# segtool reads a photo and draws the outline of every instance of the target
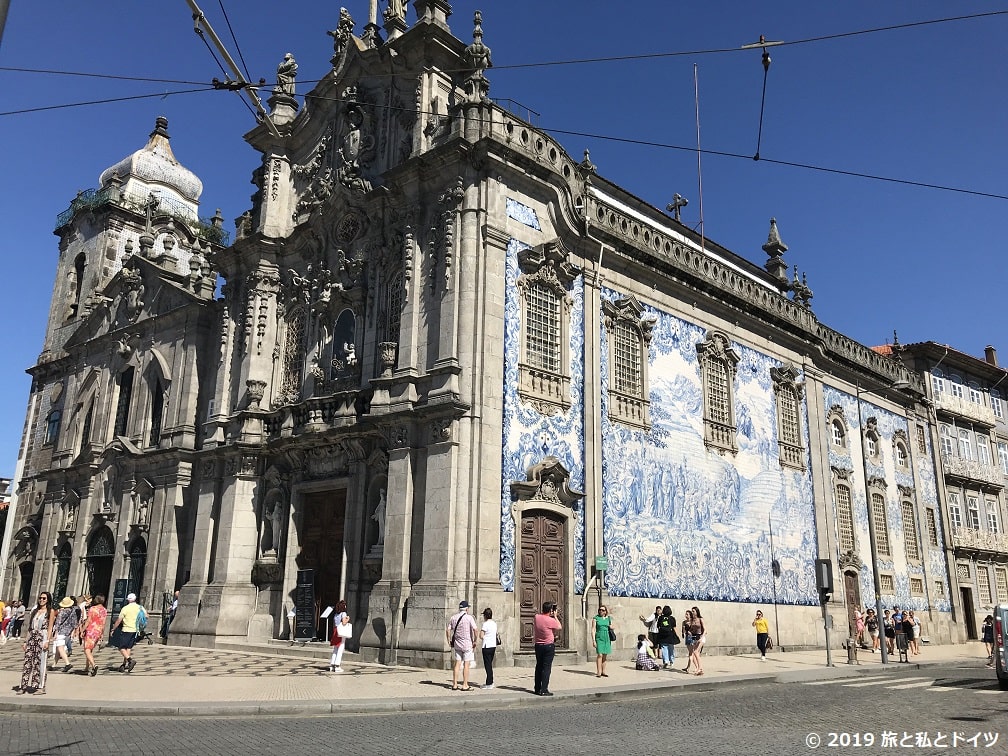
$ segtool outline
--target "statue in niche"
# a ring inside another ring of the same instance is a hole
[[[378,530],[378,538],[375,545],[380,547],[384,545],[386,522],[386,489],[380,489],[379,500],[370,519],[376,522]]]
[[[277,79],[274,93],[291,97],[295,95],[295,82],[298,66],[292,54],[293,53],[287,52],[277,69]]]
[[[371,183],[361,176],[360,158],[363,151],[370,148],[373,144],[373,138],[363,134],[364,114],[356,104],[352,104],[347,108],[341,143],[337,155],[340,163],[338,173],[339,180],[347,187],[360,190],[366,192],[371,190]],[[355,93],[350,91],[347,96],[353,98]]]
[[[69,501],[66,505],[63,527],[63,531],[75,531],[76,527],[77,508],[78,504],[76,501]]]
[[[347,368],[351,368],[357,365],[357,359],[355,349],[355,344],[345,342],[343,346],[345,355],[345,364]]]
[[[136,507],[136,524],[143,526],[147,526],[149,523],[150,498],[148,493],[147,495],[139,495]]]
[[[261,549],[262,556],[276,558],[284,529],[285,508],[282,496],[278,491],[269,495],[265,507],[262,524]]]
[[[107,512],[112,510],[113,503],[117,481],[118,472],[115,464],[109,464],[105,470],[102,484],[103,488],[103,499],[101,505],[102,511]]]

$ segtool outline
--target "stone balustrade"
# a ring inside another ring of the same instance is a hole
[[[1008,534],[985,531],[963,527],[953,528],[952,535],[954,547],[1006,554],[1008,554]]]
[[[972,460],[963,459],[943,452],[941,456],[944,473],[951,476],[962,478],[983,483],[1001,488],[1004,484],[1004,477],[1000,469],[992,465],[982,463]]]
[[[965,398],[956,396],[948,392],[941,392],[934,395],[936,409],[943,410],[951,413],[991,427],[995,425],[996,421],[993,409]]]

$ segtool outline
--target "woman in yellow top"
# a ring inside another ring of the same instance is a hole
[[[769,639],[769,629],[768,622],[764,617],[761,611],[757,610],[752,626],[756,629],[757,637],[757,645],[761,653],[761,661],[766,662],[766,652]]]

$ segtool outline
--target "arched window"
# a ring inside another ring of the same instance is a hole
[[[300,399],[305,366],[306,313],[303,307],[291,312],[287,318],[280,386],[277,398],[278,403],[294,403]]]
[[[878,554],[884,556],[891,556],[891,551],[886,513],[885,496],[881,493],[876,491],[871,493],[871,513],[874,521],[876,541],[876,549]]]
[[[604,325],[608,336],[608,414],[611,419],[646,428],[650,427],[649,409],[648,354],[654,322],[652,317],[644,317],[644,308],[635,297],[630,296],[611,301],[607,299],[603,300]]]
[[[835,446],[842,448],[846,448],[846,432],[843,424],[838,418],[831,423],[832,437],[832,441]]]
[[[697,344],[698,359],[700,366],[704,400],[705,445],[720,451],[737,452],[737,430],[734,407],[734,380],[739,358],[726,335],[713,331],[704,342]]]
[[[135,369],[131,366],[119,374],[119,382],[114,431],[114,436],[123,436],[127,435]]]
[[[905,470],[908,466],[909,462],[907,448],[901,441],[897,441],[894,445],[894,456],[897,467]]]
[[[920,553],[917,532],[917,525],[913,502],[909,497],[903,497],[900,503],[904,542],[905,550],[907,558],[913,560],[920,560]]]
[[[803,470],[805,466],[805,458],[800,419],[801,401],[803,389],[797,381],[799,373],[796,367],[790,365],[779,368],[775,367],[770,370],[776,402],[779,460],[782,465]]]

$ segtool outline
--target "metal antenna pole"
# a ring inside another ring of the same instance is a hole
[[[198,6],[194,0],[185,0],[191,9],[194,22],[194,29],[197,33],[201,33],[201,27],[209,37],[211,41],[221,54],[241,88],[245,92],[275,138],[281,138],[280,134],[272,120],[255,91],[252,84],[245,78]]]

